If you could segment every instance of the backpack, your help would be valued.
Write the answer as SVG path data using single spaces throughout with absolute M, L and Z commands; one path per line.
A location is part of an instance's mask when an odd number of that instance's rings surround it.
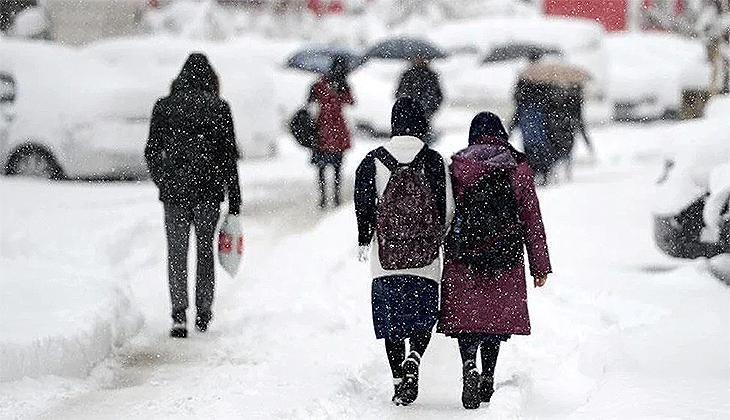
M 379 248 L 379 257 L 382 267 L 387 270 L 419 268 L 430 265 L 438 256 L 443 230 L 435 198 L 425 174 L 425 158 L 428 148 L 424 146 L 411 163 L 404 164 L 399 162 L 383 147 L 376 149 L 374 155 L 390 170 L 391 175 L 378 206 L 376 216 L 376 229 Z
M 289 129 L 291 134 L 300 145 L 307 148 L 311 148 L 315 146 L 316 138 L 316 126 L 314 121 L 307 110 L 305 108 L 301 108 L 293 116 L 289 123 Z
M 531 104 L 524 107 L 518 119 L 518 126 L 522 134 L 525 149 L 526 148 L 538 148 L 543 147 L 546 143 L 546 138 L 547 134 L 544 122 L 544 118 L 543 114 L 536 104 Z
M 488 173 L 476 184 L 466 189 L 461 201 L 457 205 L 455 217 L 447 241 L 448 250 L 463 264 L 476 270 L 500 271 L 513 267 L 518 261 L 523 252 L 524 236 L 518 213 L 517 199 L 511 185 L 509 170 L 495 170 Z

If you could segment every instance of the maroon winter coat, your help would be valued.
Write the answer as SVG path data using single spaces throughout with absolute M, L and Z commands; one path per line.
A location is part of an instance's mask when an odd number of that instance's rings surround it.
M 527 294 L 524 261 L 523 255 L 514 267 L 498 274 L 470 269 L 457 261 L 447 247 L 445 254 L 444 270 L 442 283 L 441 313 L 437 331 L 447 334 L 470 333 L 517 334 L 530 335 L 530 324 L 527 305 Z M 511 182 L 516 195 L 519 208 L 518 212 L 525 232 L 525 241 L 532 276 L 542 276 L 551 272 L 545 233 L 534 185 L 532 171 L 525 159 L 516 160 L 517 154 L 505 141 L 495 137 L 484 137 L 479 139 L 478 143 L 459 152 L 452 157 L 451 171 L 455 199 L 458 206 L 466 188 L 477 183 L 491 168 L 514 168 Z
M 310 100 L 318 103 L 320 107 L 320 111 L 316 119 L 316 124 L 318 133 L 317 140 L 317 150 L 332 153 L 343 153 L 351 147 L 350 134 L 343 112 L 343 104 L 354 104 L 354 99 L 348 87 L 342 92 L 338 92 L 330 81 L 327 76 L 322 76 L 313 86 L 310 95 Z

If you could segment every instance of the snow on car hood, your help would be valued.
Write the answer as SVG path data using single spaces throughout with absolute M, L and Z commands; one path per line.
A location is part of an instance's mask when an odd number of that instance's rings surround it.
M 730 118 L 709 116 L 704 119 L 686 122 L 672 127 L 672 131 L 666 131 L 669 136 L 666 158 L 674 162 L 665 181 L 658 184 L 655 190 L 654 213 L 662 215 L 672 215 L 678 213 L 694 200 L 710 192 L 710 176 L 713 168 L 730 161 Z

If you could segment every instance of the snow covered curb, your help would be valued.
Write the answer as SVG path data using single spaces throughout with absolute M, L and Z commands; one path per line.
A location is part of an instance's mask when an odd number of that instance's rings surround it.
M 107 189 L 94 184 L 48 183 L 34 181 L 1 179 L 0 184 L 3 198 L 0 215 L 0 382 L 51 375 L 70 377 L 86 377 L 93 367 L 140 330 L 143 318 L 132 293 L 131 284 L 139 264 L 137 250 L 142 249 L 148 216 L 135 214 L 128 208 L 149 201 L 154 205 L 154 190 L 141 196 L 125 197 L 125 185 L 111 186 Z M 102 211 L 98 208 L 100 198 L 105 196 L 118 200 Z
M 49 374 L 62 376 L 85 377 L 94 366 L 107 357 L 112 351 L 138 332 L 142 324 L 139 312 L 132 306 L 128 291 L 116 286 L 106 298 L 99 301 L 96 308 L 87 308 L 84 315 L 91 314 L 92 318 L 91 323 L 81 316 L 76 318 L 83 318 L 83 324 L 78 324 L 75 333 L 49 335 L 26 341 L 3 341 L 0 345 L 0 382 L 16 380 L 26 377 L 38 377 Z M 75 322 L 73 318 L 68 322 Z

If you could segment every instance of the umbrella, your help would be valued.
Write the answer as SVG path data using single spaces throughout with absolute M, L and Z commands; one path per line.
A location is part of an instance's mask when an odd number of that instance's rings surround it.
M 562 56 L 563 54 L 560 49 L 536 44 L 522 43 L 510 43 L 506 44 L 500 45 L 492 49 L 489 55 L 484 58 L 483 63 L 491 63 L 512 60 L 522 58 L 530 59 L 532 57 L 542 58 L 544 55 L 551 54 Z
M 554 84 L 564 86 L 568 86 L 576 84 L 582 84 L 591 80 L 591 74 L 579 67 L 562 63 L 536 63 L 531 65 L 520 74 L 521 78 L 529 81 L 543 83 Z
M 352 71 L 363 63 L 363 57 L 351 51 L 341 47 L 321 46 L 314 46 L 298 52 L 291 56 L 286 63 L 286 67 L 317 73 L 324 74 L 329 73 L 333 58 L 337 56 L 343 56 L 347 58 L 350 69 Z
M 436 46 L 423 40 L 411 38 L 400 37 L 388 39 L 379 43 L 370 49 L 365 55 L 366 58 L 400 59 L 411 60 L 419 56 L 426 60 L 444 58 L 448 55 Z

